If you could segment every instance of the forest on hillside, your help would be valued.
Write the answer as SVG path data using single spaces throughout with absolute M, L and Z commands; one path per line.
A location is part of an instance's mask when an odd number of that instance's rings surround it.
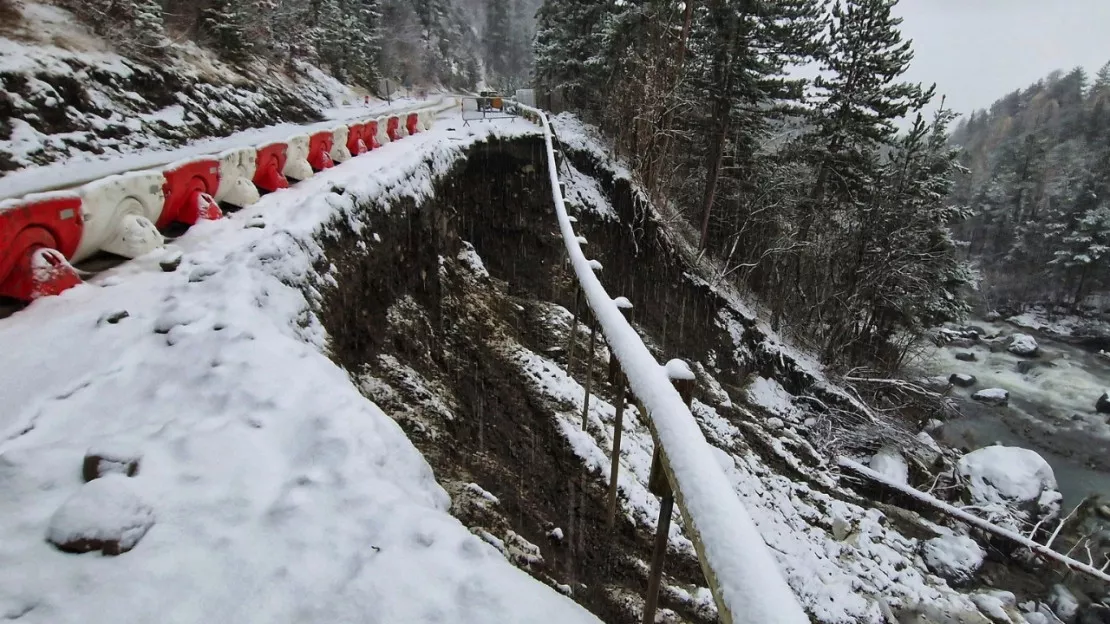
M 952 134 L 952 143 L 962 148 L 961 163 L 968 171 L 958 178 L 951 200 L 971 207 L 972 215 L 955 229 L 961 241 L 966 241 L 965 254 L 982 273 L 982 291 L 989 305 L 1014 308 L 1033 303 L 1056 305 L 1074 311 L 1092 294 L 1105 293 L 1110 283 L 1110 63 L 1092 78 L 1081 68 L 1057 72 L 1001 98 L 987 110 L 977 111 L 960 120 Z
M 931 87 L 902 80 L 914 53 L 891 10 L 897 0 L 694 0 L 684 3 L 637 0 L 606 4 L 589 0 L 547 0 L 538 17 L 534 74 L 539 85 L 551 95 L 541 104 L 576 111 L 608 133 L 656 202 L 684 216 L 696 230 L 702 251 L 718 258 L 722 274 L 742 280 L 771 308 L 772 324 L 813 347 L 831 363 L 899 365 L 924 329 L 968 311 L 964 295 L 974 276 L 949 228 L 971 214 L 948 198 L 960 168 L 958 150 L 949 143 L 950 110 L 927 117 L 922 112 L 935 95 Z M 789 73 L 798 65 L 820 68 L 819 77 L 808 82 Z M 913 120 L 907 132 L 896 125 L 903 116 Z
M 452 89 L 471 89 L 482 81 L 505 88 L 520 87 L 529 77 L 536 0 L 55 0 L 99 32 L 120 42 L 124 53 L 152 59 L 170 54 L 173 42 L 189 39 L 217 52 L 225 61 L 244 65 L 257 61 L 291 64 L 296 60 L 317 64 L 341 80 L 377 92 L 387 89 L 385 79 L 394 87 L 439 84 Z M 0 0 L 0 5 L 17 0 Z

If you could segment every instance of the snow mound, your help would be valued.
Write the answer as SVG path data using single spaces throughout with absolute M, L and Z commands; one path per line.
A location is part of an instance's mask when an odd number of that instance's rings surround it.
M 1034 356 L 1038 354 L 1039 350 L 1039 346 L 1034 338 L 1026 334 L 1015 334 L 1011 339 L 1011 341 L 1007 348 L 1009 352 L 1022 356 Z
M 869 467 L 892 481 L 901 484 L 908 484 L 908 464 L 898 449 L 888 446 L 884 446 L 872 456 L 869 463 Z
M 1053 517 L 1059 513 L 1060 496 L 1052 468 L 1041 456 L 1032 450 L 1016 447 L 992 446 L 971 452 L 961 458 L 957 464 L 958 473 L 967 483 L 967 495 L 971 503 L 1003 526 L 1013 527 L 1023 522 L 1036 522 L 1042 519 Z
M 154 524 L 155 518 L 152 508 L 134 491 L 128 477 L 117 474 L 109 474 L 85 484 L 56 511 L 50 520 L 47 532 L 47 539 L 62 551 L 80 553 L 101 550 L 104 554 L 117 555 L 130 551 Z
M 970 581 L 983 564 L 985 553 L 981 547 L 972 539 L 966 536 L 952 535 L 945 535 L 925 541 L 922 546 L 922 556 L 929 570 L 950 582 L 958 584 Z

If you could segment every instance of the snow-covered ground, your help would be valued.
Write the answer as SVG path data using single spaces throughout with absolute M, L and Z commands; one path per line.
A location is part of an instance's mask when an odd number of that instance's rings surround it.
M 459 125 L 446 120 L 431 131 L 352 160 L 221 221 L 201 223 L 173 244 L 185 257 L 176 272 L 161 271 L 158 251 L 117 267 L 58 297 L 41 299 L 0 323 L 0 397 L 0 480 L 5 486 L 0 512 L 0 614 L 26 622 L 478 622 L 597 621 L 587 611 L 517 569 L 447 513 L 449 500 L 428 466 L 395 423 L 359 393 L 346 374 L 324 355 L 328 338 L 311 309 L 315 286 L 331 279 L 311 269 L 324 253 L 313 237 L 334 218 L 359 228 L 357 205 L 375 205 L 396 196 L 428 194 L 433 176 L 444 172 L 487 128 L 448 130 Z M 129 447 L 141 453 L 141 468 L 128 489 L 151 510 L 155 522 L 130 552 L 117 556 L 63 554 L 45 540 L 54 514 L 82 488 L 82 458 L 89 447 Z M 502 135 L 529 130 L 530 125 L 519 122 L 499 126 Z

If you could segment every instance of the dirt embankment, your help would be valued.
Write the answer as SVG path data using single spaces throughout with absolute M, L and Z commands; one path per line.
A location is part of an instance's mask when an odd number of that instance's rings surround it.
M 368 208 L 370 225 L 358 236 L 348 231 L 325 243 L 337 285 L 326 292 L 320 315 L 333 339 L 333 357 L 349 370 L 369 398 L 395 417 L 435 469 L 438 480 L 453 494 L 453 513 L 480 535 L 485 531 L 501 539 L 509 556 L 539 579 L 559 587 L 608 622 L 637 622 L 628 596 L 642 596 L 646 583 L 643 562 L 650 561 L 652 534 L 624 518 L 611 530 L 605 526 L 605 479 L 590 473 L 557 427 L 549 399 L 539 395 L 505 345 L 517 345 L 566 365 L 566 311 L 573 309 L 575 288 L 553 214 L 542 142 L 536 138 L 482 143 L 437 183 L 433 198 L 418 206 L 410 200 L 390 206 L 389 212 Z M 745 378 L 753 372 L 778 378 L 791 392 L 801 392 L 815 381 L 792 362 L 764 350 L 756 323 L 741 316 L 710 288 L 687 276 L 684 261 L 668 243 L 660 225 L 637 208 L 631 186 L 594 166 L 585 155 L 571 155 L 579 169 L 598 178 L 621 218 L 613 221 L 579 209 L 579 229 L 589 240 L 589 252 L 604 264 L 602 279 L 611 294 L 628 296 L 636 305 L 629 318 L 662 360 L 676 357 L 717 362 L 718 377 L 735 400 L 742 402 Z M 666 565 L 668 584 L 691 587 L 706 584 L 694 557 L 671 554 Z M 711 613 L 666 594 L 661 603 L 687 622 L 713 621 Z M 733 349 L 721 315 L 734 317 L 745 326 L 746 353 Z M 594 393 L 609 399 L 613 391 L 603 378 L 604 361 L 595 360 Z M 495 505 L 476 493 L 471 482 L 499 498 Z M 578 332 L 578 362 L 586 349 L 587 333 Z M 530 555 L 529 543 L 540 547 L 543 562 Z M 584 384 L 584 368 L 578 365 L 574 376 Z M 700 386 L 697 395 L 704 398 L 710 390 Z M 563 539 L 548 535 L 557 526 Z M 775 451 L 752 445 L 761 454 Z

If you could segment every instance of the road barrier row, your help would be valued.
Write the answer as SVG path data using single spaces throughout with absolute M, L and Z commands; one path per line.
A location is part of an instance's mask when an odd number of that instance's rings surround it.
M 71 190 L 39 193 L 0 202 L 0 296 L 27 302 L 42 296 L 56 295 L 82 282 L 73 265 L 104 252 L 131 259 L 163 246 L 167 228 L 221 218 L 224 207 L 243 208 L 258 201 L 262 193 L 278 191 L 340 163 L 410 135 L 430 129 L 436 116 L 454 103 L 342 124 L 331 130 L 295 135 L 284 141 L 227 150 L 219 154 L 180 161 L 160 169 L 130 172 L 103 178 Z

